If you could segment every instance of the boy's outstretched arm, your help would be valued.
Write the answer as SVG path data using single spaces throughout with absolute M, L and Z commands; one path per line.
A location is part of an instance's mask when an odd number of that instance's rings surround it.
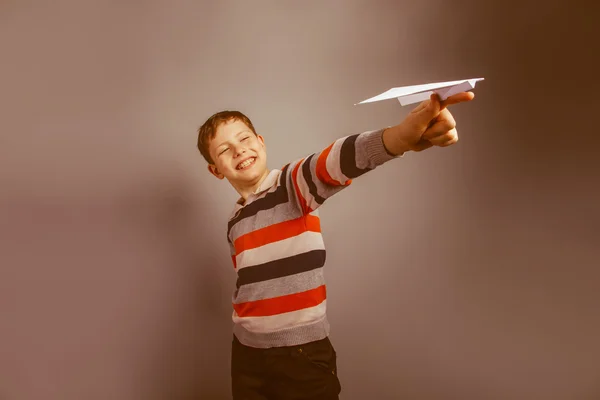
M 433 146 L 443 147 L 456 143 L 458 139 L 455 121 L 447 109 L 449 105 L 472 100 L 475 96 L 470 91 L 454 95 L 441 103 L 436 94 L 415 108 L 400 124 L 389 128 L 371 131 L 340 138 L 323 150 L 290 164 L 287 169 L 286 179 L 294 191 L 305 214 L 312 212 L 322 205 L 325 200 L 349 185 L 353 179 L 409 151 L 421 151 Z

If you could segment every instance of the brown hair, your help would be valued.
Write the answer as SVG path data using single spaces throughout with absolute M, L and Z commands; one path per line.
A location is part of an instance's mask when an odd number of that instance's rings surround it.
M 217 130 L 220 125 L 231 120 L 237 120 L 242 122 L 248 126 L 255 135 L 257 135 L 256 131 L 252 123 L 248 117 L 239 111 L 221 111 L 211 116 L 198 130 L 198 139 L 197 146 L 204 159 L 210 164 L 214 164 L 209 152 L 209 145 L 211 140 L 214 139 Z

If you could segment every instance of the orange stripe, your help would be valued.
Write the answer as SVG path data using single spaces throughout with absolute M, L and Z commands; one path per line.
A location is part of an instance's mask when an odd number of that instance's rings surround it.
M 257 230 L 241 236 L 234 243 L 237 255 L 246 250 L 257 248 L 267 244 L 287 239 L 308 231 L 321 233 L 320 220 L 318 216 L 310 215 L 306 215 L 299 218 L 271 225 Z
M 341 183 L 332 178 L 327 170 L 326 165 L 326 161 L 329 154 L 334 144 L 332 144 L 322 151 L 317 161 L 316 166 L 316 175 L 319 180 L 326 184 L 337 186 Z
M 237 268 L 237 264 L 236 257 L 235 255 L 230 256 L 232 257 L 233 265 L 235 270 Z
M 232 305 L 239 317 L 251 317 L 270 316 L 299 310 L 320 305 L 326 298 L 326 285 L 318 286 L 320 287 L 303 292 L 267 299 L 237 304 Z
M 303 197 L 301 192 L 297 183 L 297 176 L 300 165 L 304 162 L 303 158 L 296 166 L 292 172 L 292 178 L 294 186 L 295 192 L 297 193 L 301 207 L 302 210 L 304 214 L 308 214 L 313 210 L 309 210 L 309 208 L 304 197 Z

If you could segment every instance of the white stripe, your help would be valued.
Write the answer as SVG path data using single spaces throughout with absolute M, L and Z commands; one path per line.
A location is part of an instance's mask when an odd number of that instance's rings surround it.
M 255 317 L 239 317 L 234 310 L 232 319 L 235 324 L 239 324 L 245 329 L 251 332 L 260 333 L 266 333 L 283 329 L 291 328 L 313 322 L 323 318 L 326 312 L 326 299 L 322 303 L 316 306 L 281 314 L 271 316 Z
M 238 271 L 246 267 L 265 263 L 271 261 L 296 255 L 313 250 L 325 250 L 323 238 L 320 232 L 308 231 L 293 237 L 268 244 L 252 249 L 246 250 L 236 256 L 236 259 Z
M 340 157 L 341 151 L 341 147 L 345 140 L 344 138 L 335 141 L 331 150 L 326 160 L 326 167 L 329 174 L 333 179 L 343 184 L 349 179 L 342 173 L 340 165 L 341 162 Z
M 232 303 L 237 304 L 266 299 L 284 296 L 315 289 L 325 284 L 325 280 L 323 270 L 325 268 L 322 267 L 312 270 L 288 276 L 243 285 L 236 291 L 232 297 Z

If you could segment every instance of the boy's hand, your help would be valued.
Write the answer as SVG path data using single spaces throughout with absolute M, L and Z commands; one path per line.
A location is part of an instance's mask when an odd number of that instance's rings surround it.
M 424 101 L 412 111 L 400 124 L 387 129 L 383 133 L 384 144 L 390 153 L 397 155 L 410 151 L 422 151 L 433 146 L 445 147 L 458 142 L 458 136 L 454 119 L 447 107 L 454 104 L 473 100 L 474 96 L 473 92 L 462 92 L 451 96 L 441 103 L 437 94 L 432 94 L 429 100 Z

